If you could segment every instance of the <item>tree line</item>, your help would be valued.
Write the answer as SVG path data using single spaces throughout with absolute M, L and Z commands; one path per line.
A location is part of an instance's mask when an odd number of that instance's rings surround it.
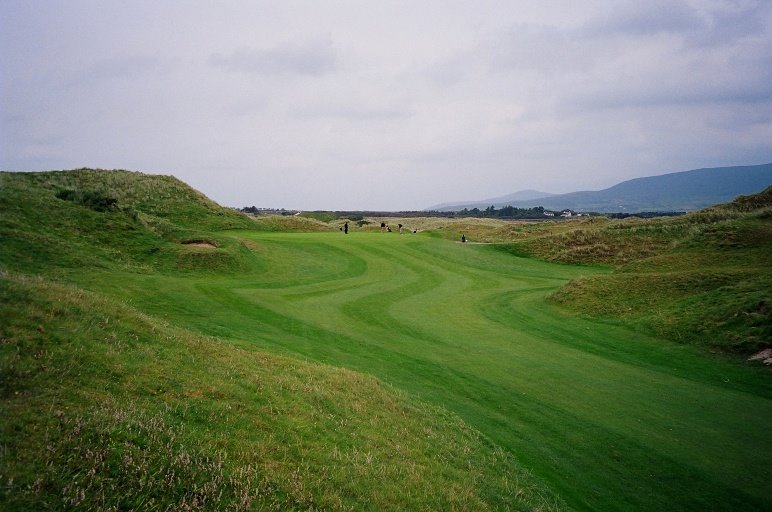
M 543 219 L 545 216 L 545 208 L 540 206 L 531 208 L 520 208 L 507 205 L 497 210 L 493 204 L 483 210 L 476 208 L 468 209 L 468 208 L 455 212 L 456 216 L 465 217 L 486 217 L 510 219 Z

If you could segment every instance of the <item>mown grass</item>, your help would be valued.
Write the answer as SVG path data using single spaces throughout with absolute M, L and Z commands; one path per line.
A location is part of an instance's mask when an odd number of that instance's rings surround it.
M 544 303 L 544 296 L 589 269 L 513 258 L 492 246 L 452 244 L 431 238 L 377 233 L 327 234 L 242 234 L 259 242 L 269 274 L 235 279 L 186 279 L 158 277 L 149 282 L 121 277 L 121 288 L 109 292 L 123 294 L 153 314 L 160 314 L 205 333 L 232 340 L 248 340 L 273 351 L 352 368 L 372 375 L 453 411 L 522 460 L 575 509 L 631 509 L 763 507 L 765 500 L 758 492 L 770 470 L 766 455 L 758 451 L 771 412 L 767 369 L 725 362 L 617 325 L 568 316 Z M 86 286 L 106 287 L 97 275 Z M 304 254 L 314 254 L 314 267 Z M 742 467 L 755 467 L 753 476 Z
M 175 328 L 104 297 L 44 280 L 4 274 L 0 283 L 2 306 L 2 369 L 0 438 L 3 446 L 0 502 L 5 510 L 78 509 L 208 510 L 367 509 L 454 509 L 549 508 L 541 490 L 507 453 L 495 448 L 453 415 L 415 400 L 362 374 L 270 355 L 243 346 L 237 347 Z
M 88 202 L 56 198 L 61 182 L 72 190 L 95 190 L 101 198 L 110 188 L 90 181 L 95 176 L 143 181 L 147 176 L 131 173 L 3 174 L 0 198 L 2 237 L 0 289 L 0 468 L 0 508 L 13 510 L 108 509 L 265 510 L 310 509 L 348 510 L 561 509 L 561 501 L 518 464 L 514 458 L 445 409 L 418 400 L 371 377 L 343 369 L 267 354 L 246 338 L 229 342 L 188 331 L 183 323 L 165 321 L 186 308 L 184 304 L 166 303 L 167 310 L 148 316 L 125 302 L 131 284 L 138 284 L 150 298 L 154 279 L 162 277 L 199 286 L 202 279 L 238 279 L 244 275 L 260 276 L 267 287 L 315 281 L 320 272 L 333 278 L 349 271 L 350 264 L 328 266 L 342 252 L 298 243 L 285 249 L 276 261 L 261 256 L 261 240 L 241 239 L 200 229 L 185 216 L 195 206 L 168 201 L 169 211 L 131 211 L 129 195 L 118 195 L 114 207 L 94 210 Z M 254 226 L 251 219 L 227 220 L 233 213 L 217 211 L 209 227 Z M 227 309 L 196 312 L 213 323 L 229 324 Z M 103 281 L 92 293 L 69 283 Z M 213 242 L 216 248 L 196 247 L 180 243 L 193 240 Z M 168 229 L 158 230 L 159 219 L 166 219 Z M 271 223 L 287 226 L 285 218 Z M 201 293 L 189 297 L 196 304 Z
M 582 510 L 751 510 L 771 508 L 766 489 L 772 470 L 765 443 L 772 414 L 772 390 L 768 369 L 653 336 L 646 326 L 609 314 L 599 320 L 544 301 L 567 283 L 614 278 L 629 266 L 629 274 L 654 269 L 678 247 L 668 242 L 656 256 L 616 264 L 617 269 L 551 263 L 513 256 L 533 250 L 527 243 L 482 245 L 449 243 L 441 230 L 439 236 L 370 232 L 371 225 L 353 226 L 351 232 L 288 233 L 244 229 L 202 233 L 201 237 L 218 241 L 218 249 L 181 248 L 238 260 L 238 266 L 220 266 L 203 258 L 197 270 L 179 266 L 179 244 L 140 224 L 131 244 L 117 228 L 109 251 L 108 238 L 67 249 L 72 253 L 44 264 L 3 253 L 2 265 L 17 272 L 39 273 L 71 284 L 60 285 L 109 302 L 107 309 L 125 308 L 159 330 L 192 341 L 167 344 L 149 339 L 136 346 L 150 348 L 148 358 L 136 351 L 103 374 L 111 376 L 93 388 L 119 394 L 138 418 L 162 416 L 164 426 L 190 442 L 177 447 L 197 460 L 240 460 L 235 444 L 249 438 L 253 421 L 270 421 L 263 404 L 289 367 L 305 372 L 326 370 L 352 376 L 319 397 L 304 387 L 308 377 L 299 377 L 286 394 L 288 417 L 267 426 L 262 435 L 287 436 L 301 448 L 276 453 L 294 469 L 308 467 L 295 478 L 290 470 L 266 487 L 280 490 L 260 506 L 296 508 L 376 508 L 402 496 L 393 509 L 565 507 Z M 333 482 L 352 481 L 349 487 L 378 488 L 395 479 L 395 490 L 365 491 L 345 499 L 316 481 L 321 468 L 338 466 L 338 420 L 357 397 L 374 395 L 375 405 L 355 411 L 358 423 L 341 436 L 383 443 L 382 449 L 365 444 L 355 457 L 341 459 L 356 467 L 366 449 L 379 454 L 372 461 L 386 460 L 397 448 L 391 439 L 428 443 L 407 451 L 400 465 L 409 467 L 415 457 L 425 456 L 441 474 L 421 473 L 422 488 L 383 470 L 374 475 L 350 470 Z M 608 240 L 615 240 L 617 223 L 593 220 L 586 223 L 485 225 L 482 229 L 528 241 L 567 234 L 578 227 L 609 230 Z M 399 430 L 405 419 L 394 418 L 389 399 L 426 411 L 427 421 L 452 425 L 449 430 Z M 79 221 L 62 220 L 47 212 L 49 225 L 31 233 L 59 240 L 58 225 L 84 222 L 96 214 L 120 223 L 120 200 L 116 211 L 69 210 Z M 81 311 L 107 312 L 89 304 L 70 317 L 75 341 L 99 324 Z M 464 459 L 462 443 L 439 444 L 463 431 L 479 441 L 481 458 Z M 10 238 L 26 230 L 17 227 L 25 217 L 23 207 L 0 224 Z M 232 368 L 246 368 L 268 383 L 259 393 Z M 55 331 L 33 319 L 24 331 L 30 340 Z M 115 403 L 84 400 L 84 404 L 107 403 L 105 415 L 89 408 L 99 433 Z M 10 303 L 32 311 L 13 289 L 20 279 L 9 273 Z M 200 408 L 180 418 L 162 408 L 171 400 L 179 410 L 192 403 Z M 100 265 L 77 266 L 70 260 L 91 261 L 84 252 L 93 245 Z M 185 488 L 205 486 L 207 470 L 187 478 Z M 254 450 L 287 445 L 286 438 L 253 443 Z M 641 237 L 665 237 L 643 225 L 629 223 Z M 159 446 L 159 466 L 177 453 Z M 147 248 L 170 252 L 155 264 Z M 35 421 L 57 422 L 33 407 Z M 177 504 L 185 494 L 168 493 L 165 502 Z M 549 492 L 522 470 L 521 464 L 547 485 Z M 325 412 L 318 417 L 308 410 L 307 400 Z M 724 254 L 746 262 L 735 246 Z M 707 244 L 694 235 L 694 255 Z M 764 253 L 747 246 L 757 264 Z M 258 472 L 252 481 L 260 489 L 265 475 Z M 20 433 L 9 446 L 19 454 Z M 10 348 L 3 361 L 12 361 L 18 350 Z M 253 358 L 268 360 L 262 370 Z M 435 500 L 425 496 L 445 488 Z M 460 491 L 457 479 L 471 484 Z M 223 483 L 238 464 L 223 473 Z M 308 363 L 326 363 L 343 371 Z M 281 375 L 268 375 L 277 364 Z M 595 256 L 581 262 L 598 264 Z M 376 390 L 389 390 L 382 400 Z M 110 432 L 139 427 L 120 426 Z M 335 419 L 326 421 L 328 408 Z

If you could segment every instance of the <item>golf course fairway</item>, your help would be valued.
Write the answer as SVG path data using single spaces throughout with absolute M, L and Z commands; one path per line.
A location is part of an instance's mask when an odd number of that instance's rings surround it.
M 573 508 L 581 510 L 759 510 L 769 508 L 768 486 L 772 472 L 766 446 L 772 411 L 768 378 L 725 359 L 634 332 L 617 323 L 580 318 L 549 304 L 544 298 L 571 279 L 605 270 L 547 263 L 513 256 L 492 245 L 461 244 L 421 235 L 388 233 L 272 233 L 229 230 L 218 235 L 239 240 L 249 252 L 249 269 L 226 273 L 205 271 L 176 274 L 93 273 L 74 276 L 84 287 L 109 292 L 141 310 L 187 328 L 239 344 L 253 344 L 273 352 L 363 372 L 453 412 L 493 442 L 511 452 Z M 219 249 L 194 248 L 203 255 Z

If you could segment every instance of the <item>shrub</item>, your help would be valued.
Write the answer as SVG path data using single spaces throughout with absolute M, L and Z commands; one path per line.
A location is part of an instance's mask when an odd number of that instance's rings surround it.
M 56 197 L 60 199 L 77 203 L 96 211 L 104 212 L 115 208 L 117 201 L 115 198 L 105 195 L 99 192 L 91 191 L 78 191 L 70 189 L 63 189 L 56 193 Z

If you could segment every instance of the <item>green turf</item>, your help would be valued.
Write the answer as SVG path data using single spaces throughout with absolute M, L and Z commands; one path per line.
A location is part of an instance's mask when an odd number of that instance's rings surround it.
M 517 258 L 485 245 L 465 245 L 426 237 L 377 233 L 319 234 L 237 232 L 234 236 L 250 241 L 258 271 L 225 277 L 94 273 L 79 277 L 82 285 L 118 296 L 148 313 L 212 336 L 372 374 L 431 403 L 446 407 L 517 456 L 574 508 L 589 510 L 646 509 L 734 510 L 769 506 L 766 487 L 771 467 L 764 445 L 772 410 L 769 374 L 626 329 L 621 325 L 578 318 L 545 303 L 544 297 L 574 277 L 600 271 Z
M 767 368 L 696 346 L 673 343 L 684 330 L 762 337 L 768 327 L 768 210 L 747 218 L 736 211 L 707 211 L 681 221 L 612 223 L 604 220 L 546 225 L 426 221 L 427 233 L 401 235 L 354 224 L 348 236 L 317 220 L 277 217 L 252 220 L 220 208 L 172 178 L 83 170 L 70 173 L 0 174 L 1 426 L 3 496 L 12 508 L 181 508 L 198 499 L 202 508 L 217 508 L 217 485 L 236 510 L 242 498 L 262 509 L 523 509 L 567 506 L 579 510 L 762 510 L 772 508 L 767 486 L 772 474 L 767 430 L 772 418 L 772 382 Z M 513 245 L 461 244 L 453 241 L 462 230 L 471 240 L 522 241 Z M 518 256 L 534 255 L 585 266 L 551 263 Z M 706 325 L 706 311 L 714 311 L 722 325 Z M 212 242 L 216 249 L 183 244 L 193 240 Z M 288 229 L 320 230 L 315 233 L 282 232 Z M 523 465 L 550 488 L 526 475 Z M 600 261 L 616 269 L 586 266 Z
M 559 510 L 560 502 L 507 453 L 443 409 L 416 400 L 372 378 L 346 370 L 279 357 L 177 329 L 104 296 L 34 278 L 0 273 L 0 419 L 0 510 L 225 510 L 238 511 L 261 510 Z
M 563 502 L 533 476 L 512 456 L 452 413 L 360 373 L 268 354 L 251 341 L 230 344 L 221 338 L 203 337 L 164 320 L 186 310 L 184 303 L 167 302 L 165 312 L 143 316 L 144 296 L 154 296 L 151 287 L 168 278 L 189 289 L 191 304 L 206 296 L 206 283 L 256 276 L 267 289 L 316 282 L 321 274 L 332 280 L 366 269 L 364 259 L 352 265 L 344 251 L 299 241 L 263 258 L 261 243 L 210 231 L 235 226 L 262 231 L 331 228 L 316 221 L 279 217 L 256 221 L 216 206 L 175 179 L 134 173 L 83 170 L 59 173 L 0 173 L 0 510 L 558 510 Z M 229 326 L 227 309 L 211 312 L 222 326 Z M 126 300 L 132 285 L 139 286 L 138 300 Z M 190 241 L 207 242 L 217 248 L 190 246 Z M 85 292 L 78 281 L 94 289 Z

